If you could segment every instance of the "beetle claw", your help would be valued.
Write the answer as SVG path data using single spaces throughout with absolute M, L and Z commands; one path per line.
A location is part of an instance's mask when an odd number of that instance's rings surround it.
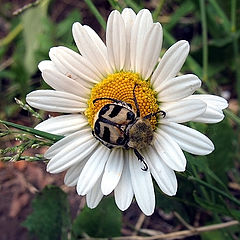
M 140 169 L 144 170 L 142 171 L 147 171 L 148 170 L 148 166 L 146 162 L 143 160 L 139 160 L 143 163 L 144 167 Z
M 134 151 L 139 161 L 143 163 L 144 167 L 140 169 L 144 170 L 142 171 L 147 171 L 148 170 L 148 166 L 143 157 L 138 151 L 137 149 L 134 149 Z

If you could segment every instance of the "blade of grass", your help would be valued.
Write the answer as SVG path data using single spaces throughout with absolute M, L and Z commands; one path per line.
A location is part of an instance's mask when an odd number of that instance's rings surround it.
M 205 187 L 227 198 L 231 201 L 238 205 L 239 207 L 240 205 L 240 201 L 234 197 L 226 193 L 211 185 L 210 185 L 207 183 L 195 177 L 191 176 L 190 176 L 187 178 L 191 181 L 192 181 L 196 182 Z
M 207 82 L 208 78 L 208 47 L 207 30 L 207 24 L 206 15 L 205 0 L 200 0 L 200 5 L 201 19 L 202 31 L 202 35 L 203 53 L 203 75 L 202 77 L 204 82 Z
M 57 135 L 48 133 L 43 131 L 37 130 L 36 129 L 24 126 L 10 122 L 2 120 L 0 120 L 0 123 L 4 124 L 4 125 L 18 129 L 31 134 L 36 135 L 40 137 L 42 137 L 46 139 L 51 140 L 55 142 L 56 142 L 65 137 L 63 136 Z
M 132 0 L 124 0 L 125 4 L 133 9 L 136 13 L 140 11 L 142 8 L 143 7 L 137 4 Z
M 221 8 L 218 4 L 218 1 L 214 0 L 209 0 L 209 2 L 215 10 L 218 15 L 219 16 L 221 20 L 221 24 L 222 24 L 226 33 L 229 33 L 231 25 L 229 20 L 222 9 Z
M 171 16 L 170 22 L 166 24 L 165 23 L 164 28 L 169 31 L 179 22 L 179 19 L 194 11 L 195 7 L 194 3 L 191 1 L 184 1 L 176 10 Z
M 157 21 L 158 18 L 160 14 L 165 1 L 166 0 L 159 0 L 157 7 L 154 11 L 152 15 L 153 15 L 153 20 L 156 21 Z
M 236 0 L 231 0 L 231 27 L 233 50 L 233 54 L 235 59 L 236 77 L 237 83 L 237 87 L 238 101 L 240 104 L 240 67 L 239 69 L 240 64 L 240 60 L 238 43 L 237 32 L 236 18 L 237 10 L 237 4 Z
M 98 10 L 93 3 L 92 0 L 85 0 L 85 2 L 88 6 L 90 10 L 96 18 L 100 24 L 105 30 L 106 28 L 106 22 Z
M 236 32 L 236 18 L 237 8 L 237 4 L 236 0 L 231 0 L 231 30 L 232 32 Z
M 122 7 L 117 0 L 108 0 L 108 1 L 112 8 L 117 10 L 120 11 L 122 10 Z
M 7 36 L 0 40 L 0 47 L 7 45 L 13 41 L 23 29 L 23 26 L 20 22 Z

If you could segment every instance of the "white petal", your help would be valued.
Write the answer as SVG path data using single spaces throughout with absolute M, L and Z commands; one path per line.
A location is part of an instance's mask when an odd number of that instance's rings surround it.
M 73 165 L 80 162 L 81 161 L 85 158 L 92 154 L 92 153 L 99 143 L 93 136 L 92 137 L 91 131 L 84 129 L 86 130 L 79 131 L 66 137 L 59 141 L 51 147 L 49 149 L 46 153 L 45 156 L 51 155 L 53 153 L 57 153 L 49 162 L 47 166 L 47 171 L 53 173 L 58 173 L 63 171 L 67 169 Z M 56 149 L 60 149 L 59 153 Z M 74 134 L 75 139 L 72 139 Z M 53 146 L 58 144 L 58 146 L 53 147 Z
M 64 135 L 68 135 L 80 130 L 88 125 L 88 123 L 87 119 L 83 115 L 77 114 L 72 114 L 70 115 L 66 115 L 54 117 L 52 117 L 42 122 L 35 127 L 35 129 L 51 133 L 51 134 Z
M 133 191 L 132 187 L 130 174 L 129 170 L 128 157 L 128 151 L 124 151 L 124 165 L 122 174 L 119 182 L 114 191 L 115 202 L 120 210 L 125 211 L 130 205 L 132 201 L 133 197 Z
M 145 9 L 141 9 L 143 10 L 140 10 L 136 17 L 135 21 L 132 27 L 130 43 L 130 52 L 131 70 L 138 72 L 139 68 L 140 65 L 141 67 L 141 53 L 142 49 L 146 46 L 143 45 L 147 34 L 151 28 L 153 24 L 152 16 L 149 10 Z
M 84 167 L 77 184 L 77 191 L 79 195 L 84 195 L 88 193 L 92 188 L 101 175 L 104 169 L 106 163 L 109 157 L 111 150 L 101 144 L 100 144 L 96 150 L 91 156 Z
M 183 125 L 172 122 L 168 122 L 166 121 L 161 123 L 160 129 L 156 131 L 159 132 L 163 131 L 167 133 L 169 135 L 178 143 L 181 148 L 182 149 L 190 153 L 198 155 L 206 155 L 210 153 L 214 150 L 214 146 L 210 139 L 201 133 L 193 129 Z
M 186 159 L 182 151 L 179 146 L 169 135 L 164 132 L 159 130 L 160 131 L 157 131 L 155 135 L 154 146 L 157 152 L 157 153 L 168 166 L 172 169 L 180 172 L 185 170 L 186 164 Z
M 28 94 L 26 98 L 27 103 L 33 107 L 47 111 L 57 112 L 68 113 L 76 113 L 85 111 L 87 107 L 86 99 L 80 97 L 69 93 L 59 91 L 51 90 L 37 90 Z
M 138 161 L 137 157 L 134 155 L 132 150 L 129 150 L 130 155 L 129 160 L 129 166 L 131 178 L 132 185 L 136 200 L 138 204 L 138 205 L 144 214 L 148 216 L 150 215 L 154 212 L 155 204 L 155 198 L 154 189 L 151 176 L 150 171 L 144 171 L 141 169 L 142 165 L 140 161 Z
M 146 157 L 146 161 L 149 167 L 150 171 L 157 183 L 161 190 L 166 194 L 170 196 L 172 196 L 176 194 L 177 190 L 177 181 L 176 176 L 173 170 L 166 165 L 156 151 L 152 146 L 149 146 L 147 150 L 143 153 Z
M 92 209 L 96 207 L 97 207 L 97 206 L 101 200 L 103 196 L 103 193 L 101 191 L 101 183 L 100 178 L 95 184 L 93 187 L 86 196 L 86 202 L 88 207 Z
M 106 34 L 106 42 L 108 55 L 110 63 L 113 69 L 116 71 L 123 69 L 125 61 L 126 53 L 126 40 L 125 27 L 124 22 L 120 13 L 116 10 L 115 10 L 110 13 L 107 23 Z
M 200 116 L 197 117 L 193 119 L 193 121 L 207 123 L 216 123 L 222 121 L 224 117 L 224 115 L 222 111 L 222 109 L 225 109 L 228 105 L 227 101 L 223 98 L 218 96 L 205 94 L 197 94 L 195 95 L 190 96 L 186 99 L 199 99 L 203 101 L 207 104 L 207 108 L 205 112 Z
M 166 115 L 165 119 L 169 121 L 180 123 L 190 121 L 194 119 L 204 113 L 206 110 L 207 104 L 200 100 L 186 100 L 184 99 L 177 102 L 166 103 L 162 103 L 160 106 L 161 110 L 165 111 Z
M 136 71 L 140 73 L 143 79 L 148 79 L 152 73 L 154 68 L 156 65 L 159 58 L 162 45 L 162 28 L 160 24 L 161 23 L 154 23 L 152 27 L 147 34 L 143 43 L 143 44 L 139 50 L 141 54 L 140 59 L 139 66 L 137 63 L 136 67 Z
M 81 162 L 74 165 L 68 169 L 66 173 L 64 178 L 64 182 L 67 186 L 71 187 L 76 185 L 81 172 L 83 168 L 86 163 L 86 159 L 85 161 L 81 161 Z
M 105 168 L 103 176 L 101 185 L 102 193 L 105 195 L 107 195 L 111 193 L 117 185 L 120 179 L 123 169 L 124 162 L 123 155 L 123 149 L 121 148 L 117 149 L 117 148 L 113 149 L 112 150 Z
M 68 135 L 70 136 L 65 137 L 61 140 L 52 145 L 45 153 L 44 156 L 45 158 L 50 159 L 52 158 L 59 152 L 63 149 L 67 147 L 67 146 L 72 144 L 74 142 L 79 140 L 77 139 L 81 139 L 84 136 L 91 136 L 91 129 L 90 127 L 86 127 L 86 129 L 83 129 L 75 133 Z
M 135 12 L 130 8 L 125 8 L 124 10 L 123 8 L 122 14 L 121 14 L 125 24 L 126 43 L 126 55 L 125 60 L 124 69 L 129 70 L 130 68 L 130 44 L 131 32 L 133 24 L 135 20 L 136 16 Z
M 90 93 L 90 86 L 87 88 L 80 84 L 75 80 L 68 76 L 66 76 L 58 71 L 57 69 L 46 69 L 42 72 L 42 76 L 45 82 L 50 86 L 56 90 L 59 91 L 70 93 L 85 99 L 85 102 L 88 97 L 89 97 Z
M 207 105 L 211 106 L 215 106 L 217 108 L 222 109 L 220 110 L 227 108 L 228 106 L 228 102 L 223 98 L 215 95 L 205 94 L 196 94 L 188 97 L 190 98 L 188 99 L 198 99 L 203 101 L 208 104 Z
M 39 70 L 42 72 L 47 69 L 51 69 L 56 70 L 56 67 L 54 63 L 50 60 L 43 60 L 45 61 L 41 61 L 38 65 Z
M 174 77 L 178 74 L 184 63 L 189 52 L 190 47 L 188 42 L 184 40 L 181 40 L 176 43 L 169 48 L 164 55 L 160 61 L 156 69 L 153 74 L 151 79 L 153 86 L 154 89 L 157 89 L 161 82 L 165 81 Z
M 210 106 L 212 105 L 208 106 L 205 112 L 201 115 L 193 119 L 192 120 L 192 121 L 206 123 L 217 123 L 223 120 L 224 116 L 223 111 L 219 109 L 214 106 Z
M 97 69 L 97 70 L 105 76 L 110 73 L 112 72 L 111 68 L 108 61 L 107 53 L 107 49 L 105 45 L 96 33 L 95 31 L 88 27 L 87 26 L 83 26 L 79 23 L 75 23 L 74 22 L 72 32 L 73 30 L 73 36 L 76 44 L 79 50 L 83 57 L 86 57 Z
M 77 53 L 72 50 L 65 47 L 55 47 L 50 49 L 49 55 L 52 61 L 54 62 L 56 66 L 64 75 L 69 76 L 74 79 L 82 85 L 87 88 L 91 87 L 94 84 L 98 83 L 101 79 L 103 77 L 91 63 L 91 62 Z
M 176 77 L 160 83 L 159 88 L 154 90 L 158 93 L 158 99 L 162 102 L 176 101 L 189 96 L 193 94 L 201 85 L 201 80 L 195 75 L 191 74 L 187 74 L 182 76 Z

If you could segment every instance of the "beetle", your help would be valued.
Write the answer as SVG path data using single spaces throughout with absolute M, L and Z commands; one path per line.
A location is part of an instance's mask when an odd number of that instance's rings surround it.
M 94 120 L 93 129 L 93 136 L 110 149 L 116 147 L 122 147 L 126 149 L 132 148 L 138 160 L 142 162 L 144 166 L 142 169 L 144 171 L 148 171 L 148 167 L 143 157 L 138 150 L 145 148 L 152 143 L 153 137 L 153 130 L 151 125 L 148 119 L 160 113 L 163 117 L 167 116 L 165 112 L 160 110 L 154 113 L 151 113 L 143 117 L 140 116 L 140 112 L 138 103 L 136 98 L 135 91 L 137 84 L 135 84 L 133 90 L 133 99 L 136 109 L 136 113 L 130 104 L 123 101 L 111 98 L 105 97 L 101 98 L 97 98 L 93 100 L 93 104 L 101 100 L 111 100 L 112 102 L 105 105 L 101 108 L 95 116 Z

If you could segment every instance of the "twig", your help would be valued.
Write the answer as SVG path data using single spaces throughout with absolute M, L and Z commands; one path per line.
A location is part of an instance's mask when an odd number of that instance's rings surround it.
M 27 4 L 22 7 L 18 9 L 13 12 L 13 15 L 16 15 L 14 16 L 18 15 L 26 10 L 30 8 L 38 5 L 41 1 L 42 0 L 36 0 L 35 2 Z
M 142 213 L 138 219 L 138 220 L 135 226 L 135 232 L 134 230 L 133 235 L 137 234 L 138 231 L 139 233 L 140 228 L 141 228 L 143 223 L 145 219 L 145 215 Z
M 187 223 L 178 213 L 174 211 L 173 214 L 176 216 L 174 217 L 178 217 L 177 218 L 186 228 L 190 230 L 194 230 L 194 227 Z
M 206 226 L 195 228 L 194 228 L 191 230 L 187 230 L 179 231 L 171 233 L 157 235 L 148 237 L 140 236 L 134 236 L 118 237 L 114 237 L 111 239 L 116 240 L 127 240 L 131 239 L 138 240 L 144 239 L 145 240 L 166 239 L 170 240 L 171 239 L 176 239 L 184 237 L 188 237 L 196 235 L 198 235 L 203 232 L 207 232 L 225 228 L 240 224 L 239 221 L 234 220 L 228 222 Z M 87 238 L 90 240 L 99 240 L 99 238 Z M 105 238 L 100 238 L 103 239 Z
M 1 64 L 0 65 L 0 71 L 2 71 L 8 67 L 14 62 L 13 58 L 9 58 Z

